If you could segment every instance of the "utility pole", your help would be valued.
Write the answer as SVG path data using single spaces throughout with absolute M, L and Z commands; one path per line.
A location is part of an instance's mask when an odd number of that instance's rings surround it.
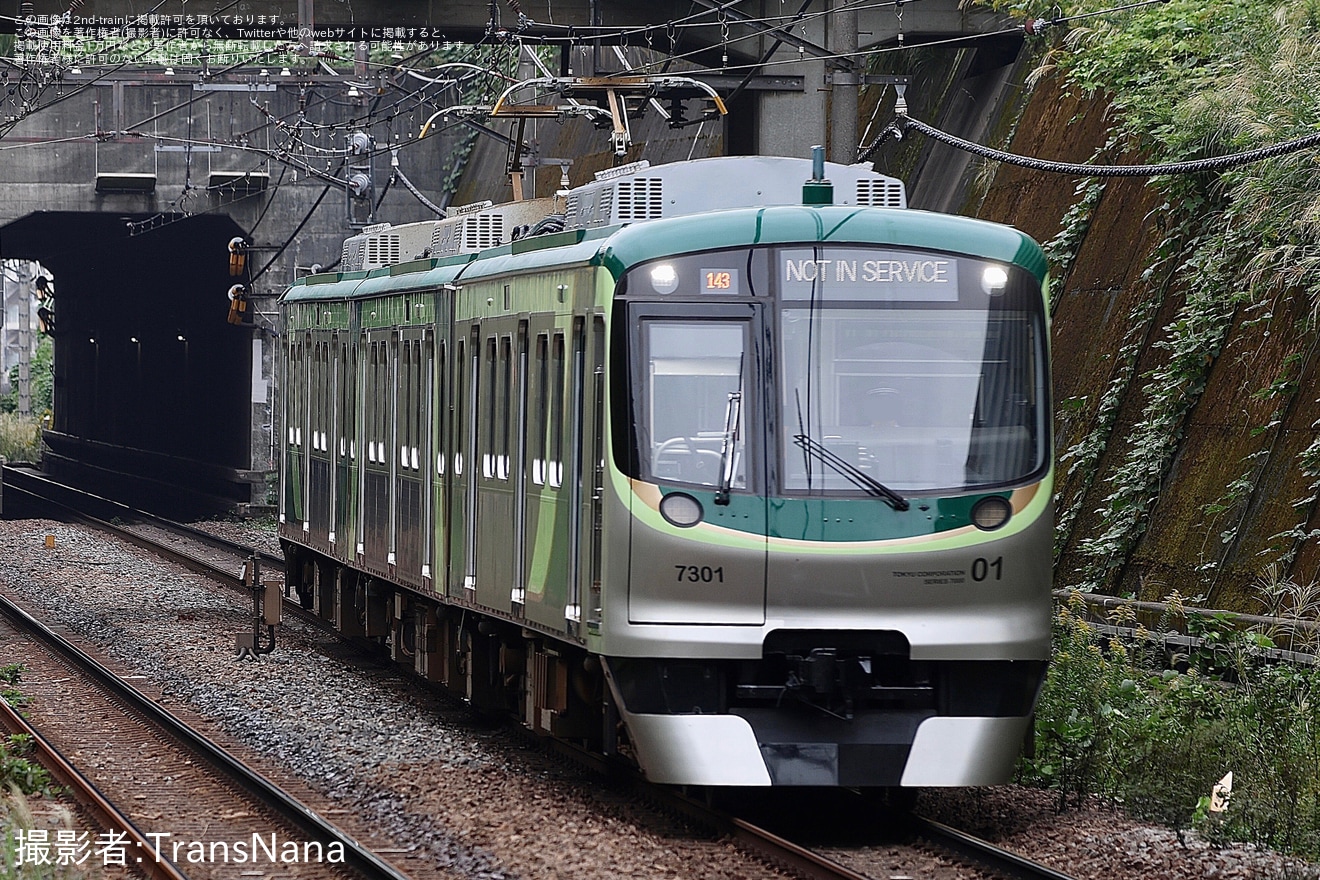
M 858 144 L 858 107 L 860 78 L 854 61 L 858 47 L 858 15 L 856 5 L 845 0 L 833 0 L 829 19 L 828 46 L 832 54 L 838 56 L 828 63 L 832 67 L 831 84 L 829 157 L 832 161 L 842 164 L 852 164 L 856 159 Z
M 25 261 L 19 261 L 15 263 L 18 286 L 18 318 L 17 335 L 19 352 L 18 399 L 17 413 L 25 418 L 31 415 L 30 374 L 31 352 L 31 304 L 35 274 L 32 263 Z
M 539 154 L 537 139 L 537 120 L 527 120 L 525 126 L 521 119 L 514 130 L 515 143 L 511 147 L 511 159 L 509 171 L 515 200 L 532 199 L 536 198 L 536 165 Z M 530 46 L 524 45 L 520 47 L 516 75 L 521 82 L 537 77 L 539 71 L 530 54 L 535 50 Z M 522 156 L 520 144 L 525 136 L 532 149 L 531 155 Z M 514 98 L 523 97 L 515 94 Z
M 315 26 L 314 15 L 314 5 L 313 0 L 298 0 L 298 5 L 299 53 L 306 58 L 311 58 L 315 44 L 314 35 Z

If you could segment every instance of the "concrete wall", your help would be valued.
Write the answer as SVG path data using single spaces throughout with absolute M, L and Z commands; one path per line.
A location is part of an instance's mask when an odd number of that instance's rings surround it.
M 249 334 L 242 356 L 208 364 L 208 374 L 227 387 L 241 383 L 250 411 L 239 443 L 249 450 L 245 468 L 261 473 L 272 467 L 275 299 L 299 271 L 315 263 L 328 267 L 339 260 L 343 239 L 355 232 L 349 218 L 365 223 L 379 199 L 375 219 L 403 223 L 435 216 L 401 184 L 384 189 L 391 170 L 389 153 L 374 158 L 372 199 L 350 203 L 342 188 L 272 158 L 278 152 L 339 178 L 347 176 L 339 165 L 353 121 L 373 108 L 374 96 L 350 97 L 341 82 L 296 83 L 277 74 L 197 87 L 198 76 L 154 74 L 92 82 L 99 72 L 90 69 L 66 79 L 66 99 L 28 117 L 4 138 L 8 149 L 0 168 L 0 257 L 39 259 L 49 267 L 65 266 L 64 278 L 56 277 L 56 313 L 77 324 L 77 315 L 98 314 L 95 324 L 120 323 L 106 319 L 104 299 L 130 301 L 143 290 L 175 286 L 203 324 L 212 319 L 227 331 Z M 250 255 L 254 320 L 247 330 L 225 326 L 230 279 L 209 267 L 226 262 L 228 232 L 213 240 L 182 237 L 195 252 L 180 255 L 165 281 L 144 281 L 152 268 L 134 264 L 134 253 L 152 253 L 151 240 L 216 216 L 229 218 L 256 248 Z M 381 144 L 398 144 L 399 169 L 434 203 L 446 200 L 438 185 L 447 173 L 453 139 L 446 135 L 418 141 L 416 136 L 433 107 L 416 104 L 395 114 L 376 112 L 377 124 L 365 129 Z M 77 402 L 65 405 L 66 427 L 80 436 L 122 432 L 94 419 Z M 95 386 L 67 350 L 62 370 L 64 392 Z M 215 184 L 222 173 L 266 175 L 268 186 L 262 191 Z M 152 181 L 146 192 L 107 191 L 106 184 L 137 185 Z M 107 235 L 98 222 L 120 218 L 105 241 Z M 264 489 L 254 488 L 253 504 L 264 500 Z M 384 95 L 374 107 L 377 111 L 394 97 Z

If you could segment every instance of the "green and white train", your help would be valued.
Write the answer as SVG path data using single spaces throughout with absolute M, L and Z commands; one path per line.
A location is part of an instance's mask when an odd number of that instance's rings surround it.
M 387 644 L 394 658 L 489 710 L 511 713 L 531 728 L 634 760 L 654 782 L 719 786 L 954 786 L 999 783 L 1011 775 L 1045 670 L 1050 636 L 1053 472 L 1045 260 L 1036 242 L 1006 226 L 907 209 L 902 183 L 862 167 L 768 157 L 735 157 L 616 169 L 554 199 L 462 209 L 446 220 L 367 230 L 346 242 L 341 271 L 302 278 L 282 297 L 281 526 L 289 586 L 341 630 Z

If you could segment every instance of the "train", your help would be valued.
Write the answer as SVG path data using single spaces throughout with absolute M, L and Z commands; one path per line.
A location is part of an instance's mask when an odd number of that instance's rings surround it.
M 280 530 L 287 590 L 345 634 L 377 641 L 399 663 L 486 711 L 509 715 L 528 728 L 634 764 L 654 783 L 714 787 L 799 786 L 879 789 L 996 784 L 1012 778 L 1048 663 L 1051 621 L 1053 457 L 1047 261 L 1036 242 L 1009 226 L 908 208 L 904 183 L 870 168 L 808 158 L 746 156 L 615 167 L 551 198 L 461 207 L 440 220 L 365 228 L 345 242 L 336 270 L 298 279 L 279 299 Z

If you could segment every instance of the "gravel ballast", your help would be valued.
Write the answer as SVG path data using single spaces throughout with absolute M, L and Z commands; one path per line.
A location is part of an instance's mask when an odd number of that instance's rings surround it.
M 45 520 L 0 521 L 0 539 L 8 550 L 0 581 L 48 622 L 62 624 L 159 686 L 164 704 L 186 704 L 262 757 L 279 781 L 305 787 L 329 804 L 330 820 L 367 829 L 384 854 L 409 852 L 434 866 L 435 876 L 497 878 L 766 878 L 787 876 L 723 842 L 671 823 L 575 768 L 564 767 L 501 728 L 484 726 L 460 707 L 434 696 L 392 668 L 300 620 L 285 618 L 276 651 L 259 662 L 236 662 L 233 637 L 248 627 L 245 598 L 102 534 Z M 1010 786 L 992 789 L 922 792 L 919 811 L 1049 864 L 1081 880 L 1239 878 L 1295 880 L 1320 876 L 1310 866 L 1245 847 L 1215 849 L 1191 838 L 1185 847 L 1172 831 L 1136 823 L 1100 805 L 1059 813 L 1053 794 Z M 838 857 L 875 877 L 934 876 L 860 847 Z

